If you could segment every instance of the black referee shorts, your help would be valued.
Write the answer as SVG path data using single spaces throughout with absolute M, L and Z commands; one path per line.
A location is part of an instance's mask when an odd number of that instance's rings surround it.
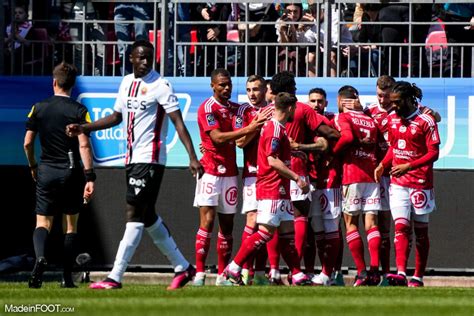
M 36 212 L 38 215 L 51 216 L 62 213 L 65 214 L 78 214 L 83 204 L 83 196 L 85 180 L 82 168 L 70 168 L 48 164 L 40 164 L 38 167 L 36 190 Z
M 139 163 L 137 164 L 130 164 L 126 166 L 127 189 L 126 200 L 128 204 L 137 207 L 142 207 L 151 205 L 155 205 L 158 196 L 165 167 L 164 165 Z

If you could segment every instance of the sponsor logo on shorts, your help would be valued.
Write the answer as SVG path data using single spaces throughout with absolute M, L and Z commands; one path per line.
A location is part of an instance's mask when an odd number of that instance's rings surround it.
M 135 195 L 137 195 L 140 193 L 141 189 L 146 187 L 146 181 L 143 179 L 137 179 L 130 177 L 129 180 L 129 185 L 133 186 L 134 188 Z
M 328 199 L 325 194 L 322 194 L 319 199 L 320 204 L 321 208 L 321 211 L 324 212 L 325 212 L 326 208 L 327 208 L 329 203 Z
M 415 208 L 423 208 L 427 205 L 428 201 L 427 195 L 426 195 L 424 191 L 418 190 L 417 191 L 413 191 L 410 195 L 410 199 Z
M 237 200 L 238 196 L 237 187 L 233 186 L 228 189 L 225 194 L 225 197 L 227 204 L 232 205 L 232 206 L 237 204 Z
M 351 205 L 372 205 L 379 204 L 381 203 L 380 198 L 351 198 L 350 197 L 349 202 Z

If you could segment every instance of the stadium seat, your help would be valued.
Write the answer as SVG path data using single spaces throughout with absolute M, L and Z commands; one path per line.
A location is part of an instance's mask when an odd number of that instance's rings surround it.
M 437 51 L 441 49 L 441 48 L 446 49 L 447 47 L 447 40 L 445 31 L 441 31 L 435 31 L 430 33 L 427 37 L 425 44 L 426 49 L 428 49 L 431 47 L 433 51 Z
M 239 34 L 238 30 L 231 30 L 227 32 L 227 41 L 230 42 L 239 42 Z

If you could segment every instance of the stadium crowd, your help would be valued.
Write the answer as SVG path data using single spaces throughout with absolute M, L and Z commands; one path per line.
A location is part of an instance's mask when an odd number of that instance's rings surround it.
M 208 76 L 213 69 L 221 67 L 230 70 L 232 75 L 245 76 L 252 74 L 271 76 L 279 71 L 288 70 L 299 76 L 323 76 L 323 59 L 327 58 L 329 65 L 328 76 L 377 77 L 384 74 L 399 77 L 413 76 L 418 77 L 472 77 L 471 53 L 474 35 L 474 5 L 470 3 L 420 4 L 388 4 L 340 3 L 332 6 L 330 15 L 325 14 L 324 6 L 308 1 L 289 3 L 191 3 L 179 2 L 169 6 L 169 28 L 162 33 L 159 9 L 151 3 L 74 1 L 66 0 L 50 1 L 45 5 L 34 2 L 28 9 L 28 1 L 16 0 L 16 6 L 4 7 L 6 26 L 4 35 L 5 55 L 5 74 L 51 74 L 53 66 L 64 60 L 73 63 L 83 75 L 124 75 L 132 72 L 128 57 L 133 40 L 147 39 L 160 41 L 166 34 L 168 62 L 165 75 L 186 76 Z M 331 32 L 329 44 L 325 46 L 326 26 L 330 22 Z M 409 27 L 410 22 L 420 23 Z M 324 20 L 329 15 L 332 21 Z

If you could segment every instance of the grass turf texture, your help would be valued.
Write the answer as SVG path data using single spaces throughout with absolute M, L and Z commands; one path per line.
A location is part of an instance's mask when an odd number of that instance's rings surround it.
M 93 291 L 82 285 L 77 289 L 60 289 L 57 283 L 45 283 L 41 289 L 28 289 L 26 283 L 0 283 L 0 315 L 6 315 L 6 305 L 61 304 L 60 308 L 75 309 L 69 314 L 80 315 L 128 315 L 167 315 L 208 316 L 217 315 L 222 316 L 243 315 L 247 316 L 258 315 L 348 315 L 352 316 L 405 315 L 457 315 L 474 315 L 474 288 L 467 288 L 368 288 L 272 287 L 238 287 L 226 288 L 210 286 L 199 288 L 187 287 L 178 291 L 166 291 L 166 287 L 161 285 L 144 285 L 126 284 L 122 290 Z

